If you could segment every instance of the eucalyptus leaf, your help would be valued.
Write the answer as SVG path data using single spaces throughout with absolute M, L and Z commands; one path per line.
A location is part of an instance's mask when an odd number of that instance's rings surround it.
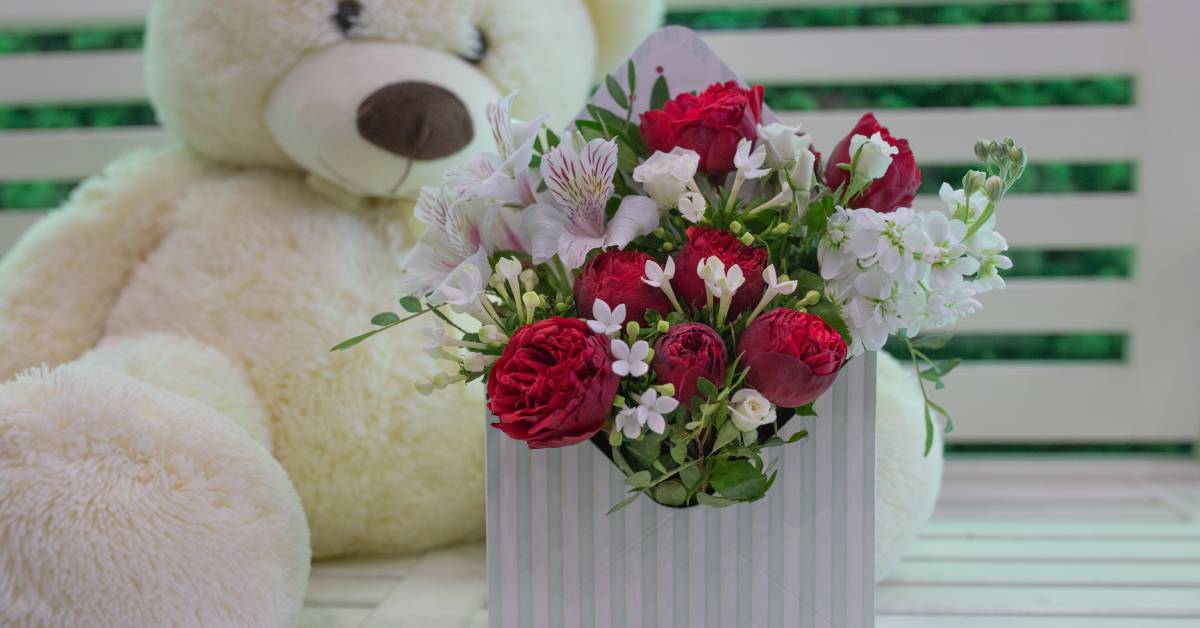
M 679 506 L 684 504 L 687 499 L 687 491 L 679 481 L 669 480 L 658 485 L 654 490 L 654 499 L 661 504 L 671 506 Z
M 608 75 L 606 78 L 606 87 L 609 94 L 617 105 L 623 109 L 629 109 L 629 101 L 626 94 L 615 77 Z
M 610 515 L 623 509 L 629 505 L 639 497 L 641 496 L 641 493 L 635 493 L 625 498 L 610 508 L 606 515 Z
M 717 508 L 723 508 L 737 504 L 733 500 L 717 496 L 712 496 L 705 493 L 698 493 L 696 496 L 697 502 L 701 505 Z
M 630 475 L 626 478 L 626 484 L 637 489 L 643 489 L 650 486 L 652 479 L 649 471 L 644 470 Z
M 652 90 L 650 106 L 651 109 L 662 109 L 670 99 L 670 93 L 667 78 L 663 75 L 659 75 L 654 84 Z
M 720 429 L 713 447 L 713 451 L 719 451 L 727 445 L 736 441 L 740 438 L 741 433 L 732 422 L 726 422 Z
M 419 313 L 423 308 L 419 298 L 412 296 L 405 296 L 399 300 L 399 303 L 404 310 L 410 313 Z
M 371 320 L 371 324 L 380 327 L 388 326 L 398 324 L 401 319 L 395 312 L 385 312 L 375 315 Z M 419 304 L 418 306 L 418 312 L 420 309 Z

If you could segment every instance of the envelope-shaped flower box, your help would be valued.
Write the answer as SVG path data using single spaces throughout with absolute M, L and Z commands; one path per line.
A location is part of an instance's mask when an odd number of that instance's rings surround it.
M 490 626 L 496 628 L 868 628 L 874 624 L 874 353 L 867 353 L 848 362 L 831 390 L 816 403 L 817 417 L 796 417 L 786 425 L 785 434 L 805 428 L 811 435 L 797 443 L 771 450 L 770 457 L 779 459 L 777 481 L 764 498 L 752 504 L 727 507 L 667 508 L 644 497 L 608 516 L 606 512 L 626 495 L 625 477 L 601 450 L 589 443 L 557 449 L 533 450 L 491 428 L 487 437 L 487 536 Z

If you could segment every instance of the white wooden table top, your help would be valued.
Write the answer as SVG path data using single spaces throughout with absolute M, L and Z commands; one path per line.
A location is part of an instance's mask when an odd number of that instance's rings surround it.
M 878 628 L 1200 628 L 1200 463 L 1183 459 L 1083 458 L 970 458 L 949 459 L 936 517 L 888 579 L 878 587 Z M 304 628 L 395 627 L 406 628 L 486 628 L 484 549 L 474 545 L 413 558 L 346 561 L 315 564 L 301 624 Z

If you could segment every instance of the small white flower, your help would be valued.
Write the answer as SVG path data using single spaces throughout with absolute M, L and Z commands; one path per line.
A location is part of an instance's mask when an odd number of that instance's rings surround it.
M 432 352 L 437 351 L 443 348 L 449 343 L 450 339 L 443 324 L 439 322 L 422 329 L 422 334 L 426 340 L 421 345 L 422 349 L 428 352 Z
M 647 260 L 645 264 L 645 275 L 642 280 L 646 284 L 652 287 L 661 288 L 664 284 L 668 284 L 674 278 L 675 272 L 675 264 L 673 258 L 669 257 L 664 266 L 660 266 L 653 260 Z
M 481 327 L 478 333 L 481 342 L 492 346 L 502 345 L 508 342 L 509 338 L 499 330 L 497 326 L 492 324 L 488 324 Z
M 748 432 L 775 421 L 776 417 L 776 411 L 773 405 L 760 393 L 753 389 L 745 388 L 736 392 L 731 398 L 730 417 L 734 425 L 742 432 Z
M 620 304 L 615 308 L 611 308 L 603 299 L 596 299 L 593 305 L 593 320 L 586 321 L 588 326 L 595 333 L 612 336 L 620 332 L 627 316 L 627 310 L 625 304 Z
M 508 257 L 499 260 L 496 264 L 495 268 L 497 273 L 510 283 L 518 282 L 523 268 L 522 262 L 514 257 Z
M 637 408 L 627 408 L 620 411 L 615 418 L 615 426 L 618 431 L 622 432 L 625 437 L 631 439 L 636 439 L 641 436 L 643 424 L 639 419 L 638 415 Z
M 899 149 L 883 139 L 880 133 L 876 132 L 869 138 L 860 134 L 853 136 L 850 143 L 850 154 L 852 158 L 857 154 L 856 175 L 872 180 L 877 179 L 885 174 L 893 161 L 892 156 L 898 153 Z
M 636 410 L 639 423 L 647 426 L 654 433 L 661 434 L 665 433 L 666 425 L 664 415 L 674 411 L 680 403 L 672 397 L 666 396 L 660 397 L 655 389 L 649 388 L 638 399 L 639 405 Z
M 794 193 L 790 185 L 783 180 L 780 192 L 770 199 L 764 202 L 753 209 L 748 213 L 754 214 L 760 211 L 773 208 L 790 205 L 795 201 Z
M 763 272 L 763 279 L 767 287 L 767 291 L 779 295 L 789 295 L 795 292 L 798 287 L 798 281 L 791 280 L 780 282 L 778 278 L 777 271 L 772 263 Z
M 758 179 L 770 173 L 770 169 L 761 168 L 766 160 L 766 151 L 764 146 L 760 145 L 754 148 L 751 140 L 743 138 L 739 141 L 734 158 L 734 164 L 739 174 L 746 179 Z
M 712 256 L 700 261 L 697 266 L 697 274 L 707 285 L 714 285 L 720 277 L 724 277 L 725 273 L 725 265 L 717 256 Z
M 705 213 L 707 209 L 707 202 L 705 198 L 702 194 L 695 192 L 687 192 L 678 198 L 678 208 L 681 215 L 690 222 L 697 223 L 704 219 Z
M 648 196 L 655 200 L 663 210 L 674 207 L 686 190 L 695 186 L 694 180 L 701 157 L 694 151 L 682 148 L 676 148 L 669 153 L 656 152 L 633 170 L 633 180 L 642 184 Z
M 650 347 L 647 341 L 639 340 L 630 346 L 620 339 L 612 339 L 610 348 L 615 360 L 612 365 L 613 372 L 622 377 L 630 376 L 635 377 L 640 377 L 648 373 L 649 367 L 646 361 L 650 352 Z
M 745 283 L 745 279 L 744 274 L 740 266 L 734 265 L 727 269 L 723 277 L 718 278 L 717 285 L 721 292 L 722 297 L 727 296 L 732 297 Z
M 469 372 L 476 373 L 480 373 L 497 360 L 496 356 L 489 356 L 474 352 L 467 352 L 463 359 L 463 368 Z

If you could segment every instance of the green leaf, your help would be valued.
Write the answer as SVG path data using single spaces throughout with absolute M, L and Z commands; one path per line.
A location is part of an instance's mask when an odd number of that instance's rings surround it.
M 406 296 L 400 299 L 399 303 L 404 310 L 410 313 L 419 313 L 423 308 L 419 298 L 412 296 Z
M 385 312 L 375 315 L 371 320 L 371 324 L 380 327 L 395 325 L 399 323 L 401 319 L 396 313 L 390 312 Z M 421 309 L 418 305 L 418 311 Z
M 718 390 L 714 383 L 706 378 L 702 377 L 697 379 L 697 389 L 707 400 L 714 399 L 719 395 Z
M 813 417 L 817 416 L 814 403 L 811 403 L 794 409 L 794 415 L 798 417 Z
M 608 75 L 606 78 L 606 87 L 609 94 L 617 105 L 623 109 L 629 110 L 629 101 L 624 91 L 615 77 Z
M 797 442 L 806 438 L 809 436 L 809 432 L 806 430 L 800 430 L 787 439 L 787 443 L 790 444 Z
M 698 493 L 696 496 L 697 502 L 701 505 L 717 508 L 724 508 L 735 504 L 735 501 L 721 497 L 715 496 L 711 496 L 705 493 Z
M 384 330 L 381 329 L 377 329 L 344 341 L 333 347 L 330 351 L 333 352 L 341 351 L 349 349 L 359 344 Z
M 671 458 L 678 464 L 682 465 L 686 461 L 687 455 L 687 442 L 682 442 L 671 447 L 670 452 Z
M 605 515 L 610 515 L 623 509 L 641 496 L 641 493 L 635 493 L 623 499 L 612 507 L 609 510 Z
M 750 501 L 760 498 L 766 491 L 769 479 L 756 469 L 752 463 L 743 459 L 734 460 L 726 459 L 718 462 L 714 467 L 711 482 L 713 486 L 721 496 L 738 501 Z
M 618 167 L 623 172 L 631 172 L 641 164 L 633 149 L 628 146 L 624 141 L 618 140 L 617 144 L 618 148 Z
M 642 467 L 650 467 L 659 457 L 661 453 L 661 444 L 664 437 L 648 432 L 640 438 L 636 440 L 629 440 L 625 442 L 625 449 L 632 454 L 640 462 Z
M 631 100 L 636 99 L 637 85 L 637 76 L 636 67 L 633 61 L 629 60 L 627 64 L 627 83 L 630 95 L 632 96 Z
M 795 293 L 802 297 L 810 291 L 824 292 L 825 284 L 824 280 L 817 274 L 804 269 L 794 268 L 788 274 L 789 278 L 798 282 L 798 287 Z
M 924 411 L 925 425 L 926 431 L 923 455 L 927 458 L 930 453 L 932 448 L 934 437 L 934 423 L 929 405 L 926 403 Z
M 679 476 L 680 481 L 687 487 L 689 491 L 697 489 L 701 478 L 701 472 L 699 468 L 695 466 L 691 466 L 680 471 Z
M 650 486 L 652 479 L 649 471 L 643 470 L 628 476 L 626 479 L 626 484 L 637 489 L 643 489 Z
M 688 423 L 684 427 L 684 429 L 690 431 L 697 429 L 702 425 L 702 421 L 693 421 Z
M 663 108 L 670 99 L 670 93 L 667 80 L 664 75 L 659 75 L 654 84 L 652 90 L 650 108 L 655 110 Z
M 732 422 L 728 422 L 721 427 L 713 447 L 714 452 L 719 451 L 727 445 L 738 440 L 741 435 L 741 433 Z
M 912 345 L 917 348 L 924 349 L 937 350 L 943 348 L 952 338 L 953 334 L 949 333 L 939 333 L 935 334 L 924 334 L 919 336 L 911 341 Z
M 613 448 L 612 453 L 613 461 L 617 466 L 626 476 L 633 475 L 634 471 L 623 454 L 621 448 Z
M 654 499 L 661 504 L 671 506 L 679 506 L 684 504 L 687 499 L 687 492 L 683 485 L 679 482 L 674 480 L 668 480 L 658 485 L 654 490 Z

